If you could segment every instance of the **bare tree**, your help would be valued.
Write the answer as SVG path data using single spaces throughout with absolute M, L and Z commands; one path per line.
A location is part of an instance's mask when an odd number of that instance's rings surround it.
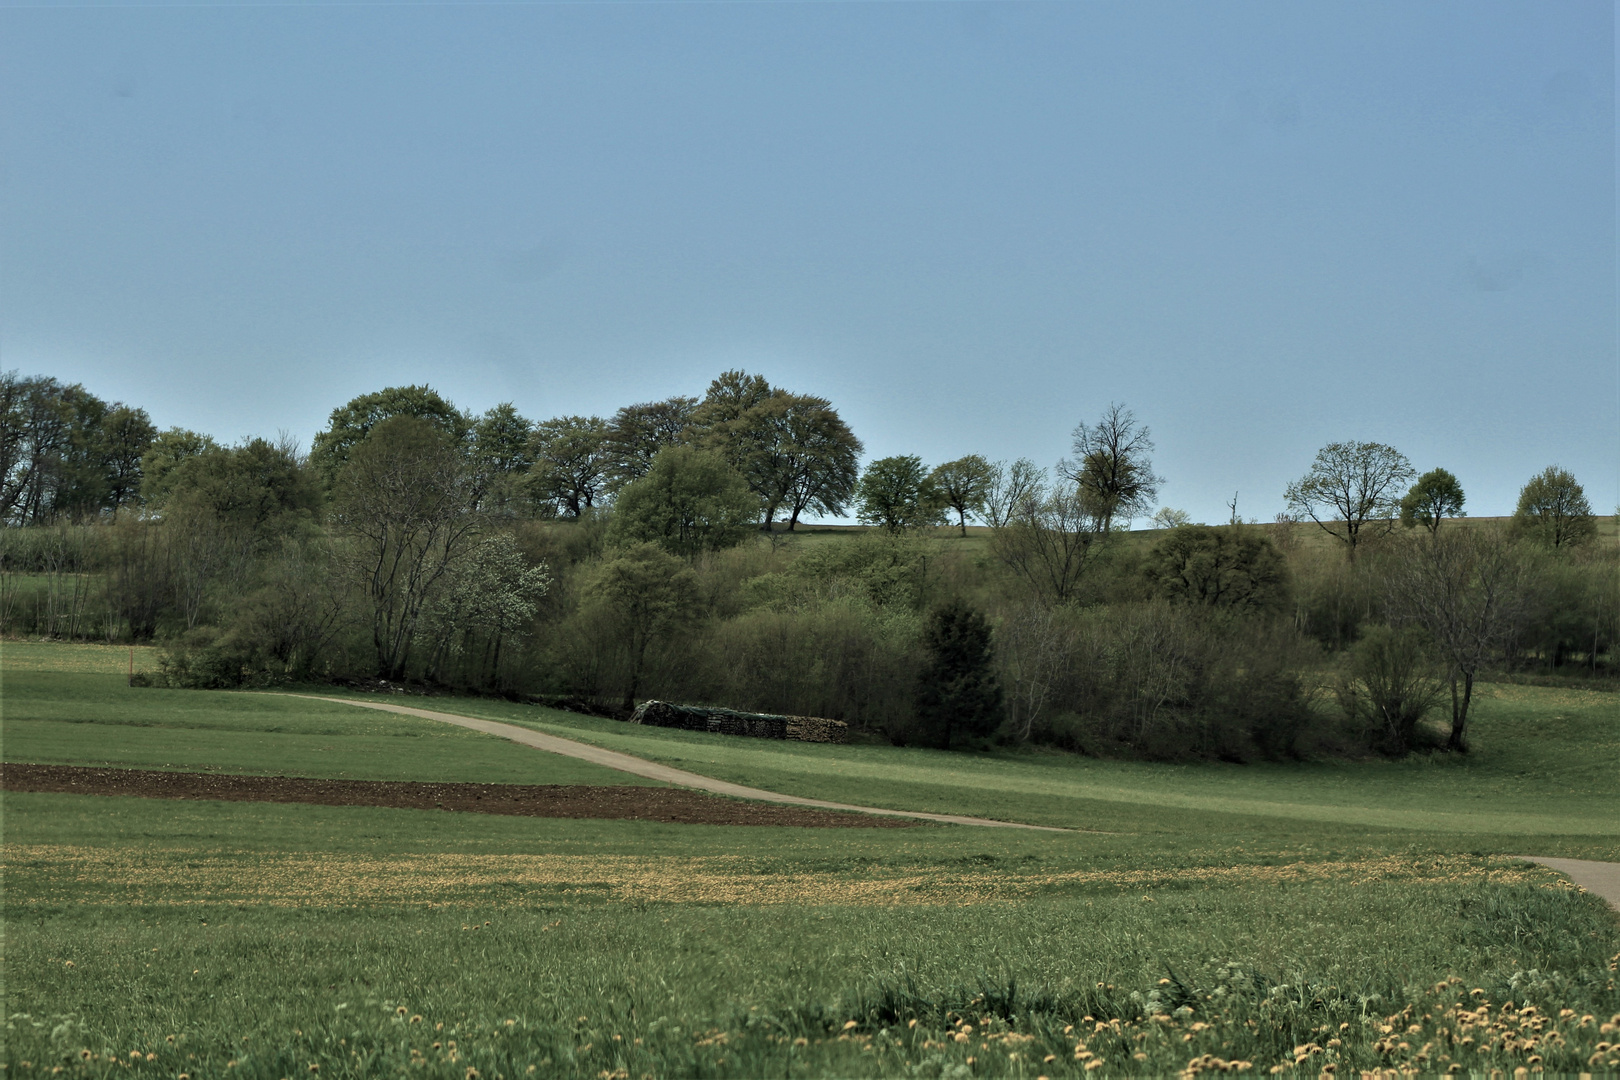
M 1387 534 L 1395 527 L 1404 485 L 1417 475 L 1406 457 L 1389 445 L 1369 442 L 1330 443 L 1319 451 L 1309 473 L 1286 488 L 1289 510 L 1313 519 L 1323 530 L 1346 544 L 1348 556 L 1354 561 L 1359 545 Z
M 1010 464 L 1001 461 L 992 466 L 984 497 L 984 520 L 993 530 L 1005 527 L 1029 494 L 1045 483 L 1044 471 L 1028 458 L 1020 458 Z
M 1099 538 L 1098 519 L 1077 488 L 1066 484 L 1049 492 L 1043 482 L 1027 491 L 1007 523 L 993 532 L 992 547 L 1000 559 L 1029 585 L 1037 600 L 1044 604 L 1062 604 L 1074 599 L 1094 545 Z
M 1147 515 L 1154 503 L 1163 478 L 1153 473 L 1150 455 L 1154 449 L 1149 427 L 1137 423 L 1132 410 L 1113 402 L 1095 426 L 1082 423 L 1073 431 L 1074 462 L 1060 465 L 1060 472 L 1077 484 L 1083 500 L 1100 522 L 1103 534 L 1112 530 L 1115 517 L 1126 519 Z
M 1452 724 L 1447 749 L 1464 750 L 1473 683 L 1480 669 L 1501 651 L 1527 608 L 1529 571 L 1520 553 L 1498 529 L 1481 529 L 1439 531 L 1402 546 L 1387 579 L 1389 607 L 1396 617 L 1426 629 L 1447 669 L 1452 707 Z

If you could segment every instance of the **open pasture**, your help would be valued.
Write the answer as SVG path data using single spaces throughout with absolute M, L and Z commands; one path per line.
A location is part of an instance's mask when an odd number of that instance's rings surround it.
M 1056 754 L 948 755 L 878 746 L 759 744 L 622 725 L 490 700 L 433 699 L 429 707 L 516 722 L 758 786 L 879 805 L 972 813 L 1091 829 L 1060 834 L 931 826 L 900 829 L 796 829 L 506 817 L 418 810 L 7 793 L 5 798 L 7 1071 L 13 1075 L 368 1076 L 1050 1076 L 1215 1070 L 1317 1073 L 1386 1067 L 1600 1071 L 1616 1067 L 1620 917 L 1516 853 L 1620 857 L 1620 818 L 1610 786 L 1618 721 L 1606 695 L 1496 686 L 1481 705 L 1476 755 L 1434 762 L 1196 768 L 1082 760 Z M 631 778 L 567 761 L 442 724 L 274 695 L 128 689 L 114 673 L 13 669 L 9 644 L 3 683 L 5 760 L 370 778 L 624 784 Z

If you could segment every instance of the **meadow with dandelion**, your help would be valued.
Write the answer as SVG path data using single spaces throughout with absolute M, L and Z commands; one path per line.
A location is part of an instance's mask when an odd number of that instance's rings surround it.
M 1478 749 L 1467 761 L 1207 768 L 1085 761 L 1054 754 L 944 755 L 882 746 L 808 747 L 718 743 L 680 732 L 630 732 L 604 721 L 487 700 L 456 701 L 457 710 L 527 723 L 764 787 L 1048 822 L 1071 830 L 1045 833 L 947 827 L 832 829 L 510 817 L 434 810 L 7 792 L 5 796 L 6 1030 L 0 1065 L 11 1076 L 591 1078 L 809 1076 L 1047 1077 L 1137 1074 L 1612 1073 L 1620 1069 L 1620 915 L 1553 872 L 1511 857 L 1515 852 L 1620 858 L 1620 819 L 1606 775 L 1620 731 L 1607 695 L 1503 685 L 1482 693 Z M 624 776 L 423 721 L 264 695 L 129 690 L 80 651 L 52 671 L 49 652 L 14 657 L 7 644 L 4 731 L 6 760 L 382 779 L 499 779 L 513 783 L 626 783 Z

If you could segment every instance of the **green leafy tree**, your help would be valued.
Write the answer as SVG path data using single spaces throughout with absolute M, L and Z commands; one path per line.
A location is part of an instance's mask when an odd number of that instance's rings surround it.
M 143 455 L 141 463 L 141 497 L 144 503 L 155 506 L 163 502 L 174 485 L 176 471 L 188 459 L 220 448 L 212 437 L 178 427 L 173 427 L 156 434 Z
M 1235 611 L 1264 611 L 1279 608 L 1287 599 L 1288 577 L 1285 559 L 1268 538 L 1243 526 L 1218 528 L 1200 525 L 1186 525 L 1174 528 L 1151 550 L 1142 571 L 1153 590 L 1168 599 Z
M 392 387 L 357 397 L 330 413 L 328 428 L 315 436 L 310 451 L 310 463 L 324 484 L 330 485 L 354 448 L 380 423 L 392 417 L 409 416 L 424 420 L 440 430 L 458 447 L 466 441 L 472 429 L 472 420 L 427 385 Z
M 1152 522 L 1156 529 L 1174 529 L 1192 524 L 1190 516 L 1184 511 L 1168 507 L 1162 507 L 1153 515 Z
M 1595 535 L 1596 527 L 1591 508 L 1582 487 L 1570 472 L 1555 465 L 1550 466 L 1534 477 L 1522 488 L 1513 519 L 1514 531 L 1553 549 L 1565 548 L 1583 543 Z
M 479 520 L 475 513 L 467 457 L 459 443 L 438 424 L 412 416 L 394 416 L 375 425 L 364 440 L 352 447 L 334 487 L 331 517 L 339 533 L 349 538 L 349 571 L 369 603 L 378 676 L 397 680 L 405 677 L 425 605 L 466 548 L 476 539 Z
M 1096 425 L 1079 424 L 1073 432 L 1074 462 L 1060 465 L 1060 471 L 1078 485 L 1083 502 L 1099 520 L 1101 533 L 1106 534 L 1112 530 L 1116 517 L 1125 520 L 1144 515 L 1152 507 L 1163 479 L 1152 471 L 1151 454 L 1154 449 L 1149 428 L 1136 422 L 1132 411 L 1116 403 L 1109 406 Z
M 932 735 L 941 749 L 949 749 L 954 735 L 983 738 L 993 734 L 1004 718 L 1003 695 L 995 670 L 990 627 L 983 614 L 956 600 L 933 611 L 928 621 L 925 637 L 928 658 L 920 676 L 916 701 L 916 716 L 924 731 Z
M 653 541 L 672 553 L 684 557 L 735 546 L 751 533 L 758 514 L 758 501 L 745 480 L 718 455 L 677 444 L 658 452 L 646 474 L 623 487 L 616 501 L 611 533 L 618 540 L 634 542 Z
M 1341 684 L 1338 690 L 1339 703 L 1349 719 L 1364 725 L 1374 748 L 1390 756 L 1402 756 L 1417 748 L 1423 719 L 1440 701 L 1445 689 L 1436 676 L 1436 664 L 1423 631 L 1415 627 L 1394 628 L 1374 625 L 1352 649 L 1350 661 L 1352 680 Z
M 870 464 L 860 479 L 856 495 L 858 520 L 865 524 L 879 526 L 892 533 L 940 523 L 943 519 L 942 505 L 928 472 L 918 456 L 904 455 L 878 459 Z
M 1400 489 L 1417 475 L 1406 457 L 1389 445 L 1369 442 L 1332 443 L 1320 450 L 1308 474 L 1287 487 L 1286 496 L 1289 509 L 1316 522 L 1323 530 L 1345 544 L 1348 557 L 1354 561 L 1360 545 L 1390 533 L 1400 510 Z
M 107 495 L 106 504 L 109 509 L 115 510 L 138 502 L 142 485 L 142 461 L 156 435 L 156 430 L 145 410 L 116 403 L 104 416 L 101 426 L 101 454 L 105 470 Z
M 786 509 L 790 531 L 807 509 L 840 515 L 855 489 L 862 446 L 825 398 L 793 393 L 772 387 L 763 377 L 738 370 L 726 372 L 716 379 L 694 412 L 686 437 L 695 445 L 716 452 L 743 476 L 760 501 L 763 529 L 769 529 L 780 510 Z
M 651 647 L 695 620 L 698 591 L 696 574 L 682 561 L 650 541 L 630 547 L 600 564 L 585 582 L 583 596 L 586 603 L 600 609 L 614 621 L 625 654 L 628 672 L 622 704 L 627 712 L 634 708 Z
M 498 682 L 503 646 L 526 636 L 552 581 L 547 564 L 528 562 L 511 533 L 501 532 L 484 538 L 453 564 L 429 605 L 428 616 L 435 644 L 428 668 L 440 680 L 446 659 L 476 651 L 482 652 L 481 677 Z
M 535 462 L 533 442 L 534 424 L 519 414 L 512 402 L 498 404 L 486 412 L 474 423 L 472 431 L 472 463 L 475 494 L 481 510 L 500 516 L 508 516 L 515 512 L 521 500 L 522 488 Z
M 994 469 L 986 459 L 975 454 L 940 465 L 933 470 L 930 480 L 942 503 L 957 513 L 961 535 L 966 536 L 966 520 L 968 516 L 982 517 L 986 514 L 985 506 L 994 476 Z
M 1443 468 L 1436 468 L 1422 475 L 1400 501 L 1400 520 L 1403 526 L 1411 528 L 1421 525 L 1433 534 L 1438 531 L 1441 521 L 1447 517 L 1461 516 L 1465 500 L 1463 489 L 1455 476 Z
M 536 500 L 571 518 L 579 519 L 606 494 L 610 462 L 606 442 L 609 427 L 600 417 L 564 416 L 542 422 L 536 427 L 532 445 L 535 463 L 530 474 L 530 492 Z
M 683 441 L 699 400 L 689 396 L 675 396 L 662 401 L 642 403 L 621 407 L 609 422 L 606 443 L 610 489 L 614 491 L 646 474 L 659 451 Z

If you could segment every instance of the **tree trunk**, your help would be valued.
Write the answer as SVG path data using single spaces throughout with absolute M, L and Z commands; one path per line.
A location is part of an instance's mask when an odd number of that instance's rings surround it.
M 1447 749 L 1451 751 L 1466 752 L 1465 734 L 1474 674 L 1471 670 L 1464 670 L 1463 675 L 1463 693 L 1459 710 L 1454 713 L 1453 726 L 1448 740 Z

